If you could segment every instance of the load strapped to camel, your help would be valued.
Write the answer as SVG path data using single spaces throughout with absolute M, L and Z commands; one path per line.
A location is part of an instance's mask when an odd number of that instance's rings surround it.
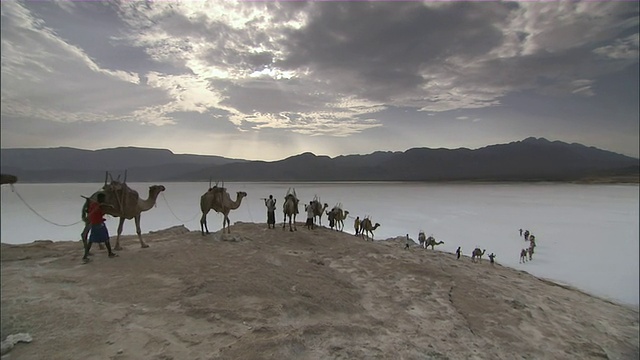
M 283 209 L 286 208 L 287 202 L 287 200 L 292 199 L 293 199 L 294 203 L 294 208 L 295 214 L 299 214 L 298 206 L 299 200 L 296 193 L 295 188 L 289 188 L 285 196 L 285 201 L 283 204 Z
M 87 223 L 88 210 L 90 202 L 96 201 L 98 193 L 103 193 L 105 196 L 105 203 L 110 204 L 117 204 L 114 207 L 114 211 L 123 215 L 129 204 L 137 204 L 139 197 L 138 192 L 128 187 L 126 183 L 127 171 L 125 170 L 124 182 L 120 182 L 118 177 L 115 181 L 111 174 L 107 171 L 105 175 L 105 180 L 102 189 L 94 193 L 88 198 L 83 196 L 86 200 L 82 209 L 82 220 Z M 109 183 L 106 182 L 110 179 Z

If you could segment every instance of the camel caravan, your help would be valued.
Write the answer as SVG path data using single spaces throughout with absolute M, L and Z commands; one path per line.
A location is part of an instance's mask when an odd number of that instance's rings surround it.
M 153 185 L 149 187 L 146 199 L 141 198 L 138 192 L 128 186 L 126 182 L 127 172 L 124 172 L 124 180 L 120 182 L 120 177 L 114 180 L 110 173 L 106 172 L 103 187 L 85 199 L 82 209 L 82 220 L 85 226 L 81 234 L 81 239 L 87 255 L 91 255 L 87 250 L 91 248 L 88 236 L 92 227 L 88 212 L 92 203 L 98 203 L 100 198 L 99 206 L 103 215 L 110 215 L 119 219 L 115 246 L 114 250 L 122 250 L 120 240 L 125 220 L 134 220 L 138 239 L 142 249 L 150 246 L 143 239 L 141 228 L 141 214 L 155 207 L 158 196 L 167 189 L 162 185 Z M 247 194 L 243 191 L 238 191 L 234 201 L 223 184 L 211 186 L 211 179 L 208 189 L 200 198 L 200 210 L 202 214 L 200 220 L 200 228 L 202 236 L 210 234 L 207 223 L 207 215 L 212 210 L 223 215 L 221 230 L 223 234 L 231 232 L 229 213 L 239 208 Z M 311 223 L 309 229 L 313 229 L 316 223 L 322 227 L 322 215 L 326 213 L 330 229 L 342 232 L 344 228 L 344 221 L 349 217 L 349 211 L 344 210 L 341 203 L 336 204 L 331 210 L 327 210 L 330 205 L 323 203 L 317 195 L 305 207 L 307 214 L 307 224 Z M 285 195 L 282 207 L 283 213 L 283 231 L 288 227 L 290 232 L 297 231 L 296 218 L 299 212 L 299 199 L 294 188 L 289 188 Z M 372 221 L 370 217 L 366 216 L 361 220 L 358 216 L 354 223 L 355 235 L 361 237 L 364 241 L 374 240 L 374 231 L 381 225 Z M 524 235 L 525 241 L 529 241 L 529 247 L 520 251 L 520 263 L 531 261 L 536 245 L 534 236 L 527 231 L 523 232 L 520 228 L 520 236 Z M 444 241 L 436 241 L 432 234 L 427 237 L 424 231 L 420 230 L 418 237 L 418 241 L 421 248 L 434 250 L 437 245 L 444 244 Z M 471 262 L 480 263 L 486 251 L 476 247 L 471 254 Z M 8 174 L 0 174 L 0 184 L 14 184 L 19 180 L 16 176 Z M 405 248 L 409 249 L 409 243 L 414 241 L 407 235 L 407 243 Z M 489 256 L 492 265 L 496 256 L 492 252 Z M 104 249 L 103 243 L 98 242 L 100 249 Z M 460 258 L 460 247 L 456 255 Z M 107 248 L 111 251 L 107 238 Z M 275 201 L 271 210 L 275 209 Z M 110 252 L 109 255 L 117 256 Z

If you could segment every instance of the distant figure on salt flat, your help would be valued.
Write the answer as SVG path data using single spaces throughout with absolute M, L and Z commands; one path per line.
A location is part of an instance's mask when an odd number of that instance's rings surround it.
M 359 216 L 357 216 L 354 222 L 355 234 L 356 236 L 359 235 L 360 224 L 360 220 Z
M 410 238 L 408 233 L 407 235 L 406 233 L 406 240 L 405 249 L 409 249 L 410 247 L 410 243 L 413 242 Z
M 425 248 L 426 250 L 426 244 L 425 246 L 426 240 L 426 236 L 424 232 L 424 231 L 421 230 L 419 233 L 418 238 L 420 245 L 420 246 Z
M 494 258 L 497 256 L 493 253 L 492 253 L 489 255 L 488 256 L 490 260 L 490 262 L 493 266 L 494 262 Z
M 532 249 L 536 247 L 535 236 L 533 235 L 531 235 L 529 236 L 530 246 Z
M 276 203 L 276 199 L 273 198 L 273 195 L 269 195 L 269 199 L 264 199 L 265 203 L 266 208 L 267 206 L 267 220 L 268 228 L 274 228 L 275 230 L 275 217 Z
M 529 247 L 527 251 L 529 259 L 530 262 L 532 259 L 533 251 L 532 247 Z
M 520 259 L 519 263 L 523 263 L 526 262 L 527 252 L 527 250 L 526 249 L 522 249 L 520 255 Z
M 528 241 L 530 233 L 529 230 L 525 230 L 524 235 L 525 241 Z
M 458 247 L 456 251 L 457 259 L 459 259 L 461 255 L 461 247 Z
M 519 229 L 519 233 L 522 238 L 523 232 L 523 230 L 521 229 Z

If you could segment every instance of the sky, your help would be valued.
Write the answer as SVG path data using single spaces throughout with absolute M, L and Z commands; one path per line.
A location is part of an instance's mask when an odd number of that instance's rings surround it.
M 635 1 L 456 2 L 276 1 L 9 1 L 1 1 L 1 148 L 71 147 L 91 150 L 127 146 L 171 149 L 175 153 L 205 154 L 252 160 L 277 160 L 305 152 L 331 156 L 405 150 L 417 147 L 442 148 L 474 148 L 521 140 L 531 136 L 587 145 L 639 158 L 639 3 Z

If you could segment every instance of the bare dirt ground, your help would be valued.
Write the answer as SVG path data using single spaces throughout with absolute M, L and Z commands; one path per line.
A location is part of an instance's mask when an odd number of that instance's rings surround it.
M 135 236 L 125 236 L 118 258 L 109 259 L 104 251 L 94 249 L 93 261 L 83 266 L 81 242 L 40 242 L 24 245 L 1 245 L 1 333 L 3 341 L 10 334 L 29 333 L 34 340 L 30 343 L 17 343 L 4 359 L 385 359 L 639 359 L 639 311 L 619 305 L 486 261 L 473 264 L 468 256 L 457 260 L 453 254 L 413 247 L 405 251 L 403 239 L 367 242 L 358 237 L 320 227 L 310 232 L 300 223 L 296 232 L 268 229 L 265 224 L 236 223 L 229 234 L 214 233 L 204 237 L 181 226 L 143 235 L 150 248 L 141 249 Z

